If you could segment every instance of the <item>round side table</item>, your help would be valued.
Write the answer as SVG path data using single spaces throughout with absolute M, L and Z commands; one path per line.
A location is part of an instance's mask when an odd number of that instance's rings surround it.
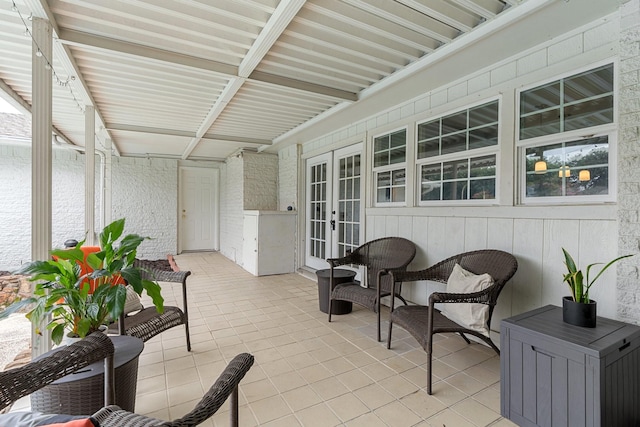
M 104 406 L 104 361 L 98 361 L 78 371 L 68 375 L 33 393 L 30 397 L 32 410 L 44 413 L 78 415 L 91 415 Z M 134 412 L 137 383 L 138 363 L 139 357 L 144 347 L 143 341 L 135 337 L 123 335 L 109 336 L 114 343 L 115 351 L 114 355 L 115 379 L 115 404 L 128 411 Z
M 319 303 L 319 308 L 321 312 L 328 314 L 330 277 L 330 269 L 316 270 L 318 287 Z M 334 285 L 345 283 L 352 282 L 356 275 L 355 271 L 343 269 L 334 269 Z M 332 304 L 332 314 L 340 315 L 350 313 L 352 310 L 352 303 L 348 301 L 334 300 Z

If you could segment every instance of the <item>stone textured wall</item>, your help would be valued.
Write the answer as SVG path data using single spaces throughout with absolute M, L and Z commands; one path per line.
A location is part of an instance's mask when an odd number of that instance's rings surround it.
M 618 193 L 619 249 L 619 254 L 637 253 L 640 248 L 640 0 L 630 0 L 621 6 L 619 98 L 620 124 L 618 162 L 619 195 Z M 635 256 L 618 266 L 618 315 L 621 319 L 640 324 L 640 280 L 639 276 L 640 256 Z
M 277 204 L 278 156 L 273 154 L 244 152 L 242 157 L 243 163 L 243 183 L 244 187 L 243 200 L 245 210 L 277 210 Z

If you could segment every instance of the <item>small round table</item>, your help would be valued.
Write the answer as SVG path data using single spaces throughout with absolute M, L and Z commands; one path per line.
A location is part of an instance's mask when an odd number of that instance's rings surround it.
M 44 413 L 78 415 L 91 415 L 104 406 L 104 361 L 98 361 L 74 373 L 68 375 L 33 393 L 30 397 L 32 410 Z M 137 383 L 138 361 L 145 344 L 139 338 L 123 335 L 109 336 L 114 343 L 115 393 L 115 404 L 128 411 L 134 412 Z
M 321 312 L 328 314 L 330 277 L 330 269 L 322 269 L 316 271 L 318 287 L 319 301 L 319 308 Z M 334 269 L 334 285 L 345 283 L 352 282 L 356 275 L 355 271 L 343 269 Z M 340 315 L 350 313 L 352 310 L 352 303 L 348 301 L 334 300 L 332 303 L 332 314 Z

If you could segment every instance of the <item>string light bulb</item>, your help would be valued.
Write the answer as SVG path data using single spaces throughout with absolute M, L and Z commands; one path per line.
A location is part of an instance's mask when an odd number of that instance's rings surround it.
M 57 84 L 62 87 L 67 87 L 71 96 L 76 104 L 80 112 L 84 114 L 85 110 L 83 104 L 78 99 L 73 91 L 69 81 L 75 81 L 75 76 L 70 76 L 65 80 L 61 79 L 55 69 L 51 60 L 44 55 L 32 33 L 26 21 L 33 21 L 33 14 L 31 14 L 25 19 L 14 1 L 12 0 L 11 10 L 17 13 L 24 26 L 24 36 L 30 37 L 36 49 L 35 55 L 38 57 L 43 57 L 45 61 L 44 66 L 46 70 L 52 70 L 52 78 L 54 78 Z

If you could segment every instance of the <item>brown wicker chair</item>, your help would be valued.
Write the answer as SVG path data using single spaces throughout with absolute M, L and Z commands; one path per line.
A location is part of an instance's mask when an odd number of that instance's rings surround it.
M 105 407 L 91 416 L 99 422 L 101 427 L 154 427 L 158 426 L 175 427 L 196 426 L 212 416 L 230 396 L 231 402 L 230 418 L 232 426 L 238 426 L 238 385 L 253 364 L 255 358 L 247 353 L 238 354 L 227 366 L 212 386 L 193 410 L 183 417 L 172 421 L 159 420 L 125 411 L 111 404 L 114 400 L 114 379 L 113 362 L 114 346 L 110 339 L 104 334 L 98 332 L 26 365 L 0 373 L 0 409 L 19 399 L 63 377 L 102 359 L 105 359 Z
M 109 325 L 109 331 L 132 336 L 139 338 L 145 342 L 158 334 L 176 326 L 184 324 L 187 350 L 191 351 L 189 330 L 186 279 L 192 272 L 188 271 L 175 271 L 156 268 L 154 262 L 136 259 L 133 265 L 141 269 L 143 279 L 165 282 L 182 283 L 183 309 L 175 306 L 164 306 L 164 313 L 158 313 L 155 307 L 146 307 L 131 315 L 122 315 L 119 321 Z
M 377 313 L 377 340 L 381 341 L 380 329 L 381 317 L 380 302 L 381 298 L 391 295 L 392 284 L 391 277 L 386 271 L 391 270 L 405 270 L 415 256 L 416 250 L 414 243 L 409 240 L 398 237 L 385 237 L 368 242 L 357 248 L 345 257 L 327 259 L 330 266 L 328 321 L 331 322 L 332 300 L 339 300 L 349 301 L 363 306 Z M 342 265 L 357 265 L 366 267 L 367 287 L 362 287 L 359 282 L 350 282 L 334 285 L 334 268 Z M 394 295 L 399 297 L 406 305 L 406 301 L 400 296 L 400 285 Z
M 439 310 L 433 306 L 437 303 L 479 303 L 488 305 L 488 316 L 487 327 L 490 328 L 493 310 L 497 302 L 499 294 L 508 280 L 515 274 L 518 265 L 515 257 L 509 253 L 498 250 L 480 250 L 458 254 L 444 260 L 426 269 L 418 271 L 392 271 L 394 291 L 397 283 L 427 280 L 446 283 L 456 263 L 466 270 L 476 274 L 488 273 L 494 279 L 494 284 L 481 291 L 467 294 L 459 294 L 440 292 L 431 293 L 428 306 L 416 305 L 407 305 L 395 308 L 392 300 L 387 347 L 391 349 L 392 329 L 394 323 L 404 328 L 419 342 L 428 355 L 427 370 L 428 379 L 427 390 L 428 394 L 432 394 L 432 338 L 435 333 L 458 333 L 470 345 L 469 339 L 464 334 L 471 334 L 481 339 L 499 354 L 499 350 L 494 344 L 490 338 L 476 331 L 462 326 L 445 317 Z

